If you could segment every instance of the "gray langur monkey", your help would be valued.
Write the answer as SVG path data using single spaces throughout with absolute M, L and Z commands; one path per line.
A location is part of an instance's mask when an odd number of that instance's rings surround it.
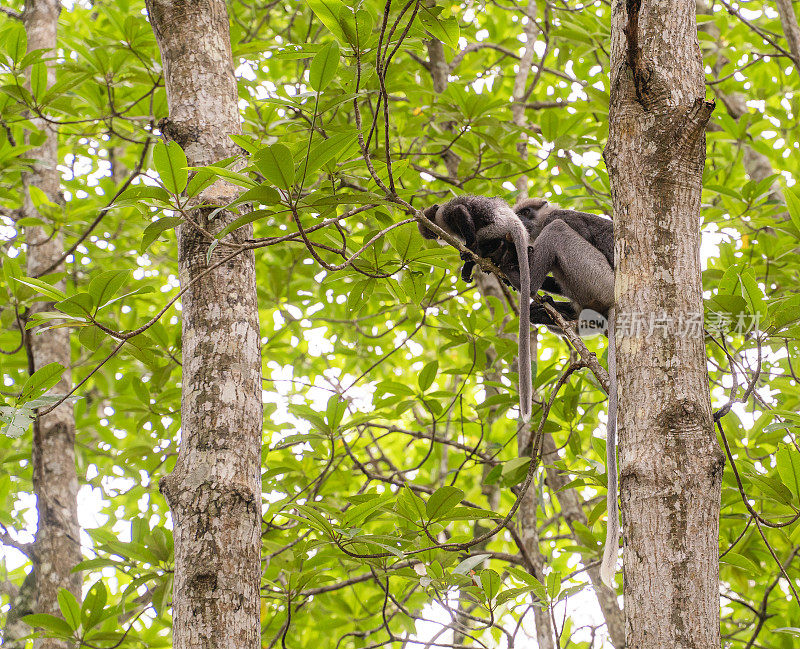
M 576 316 L 585 308 L 590 308 L 606 316 L 608 323 L 608 348 L 609 398 L 607 440 L 607 501 L 608 519 L 606 540 L 600 574 L 603 583 L 613 589 L 619 540 L 618 489 L 618 474 L 616 460 L 616 426 L 618 399 L 616 372 L 616 350 L 614 296 L 614 242 L 612 221 L 589 213 L 562 209 L 539 198 L 521 200 L 513 209 L 525 224 L 530 240 L 529 259 L 531 296 L 541 289 L 570 298 L 570 303 L 557 302 L 553 304 L 566 317 L 570 315 Z M 493 259 L 517 289 L 521 284 L 519 274 L 525 272 L 513 260 L 516 251 L 507 246 L 493 252 Z M 533 314 L 532 321 L 545 324 L 552 323 L 543 307 L 539 307 L 541 313 Z
M 532 373 L 530 343 L 530 315 L 529 304 L 531 292 L 528 250 L 529 240 L 528 231 L 522 221 L 505 201 L 498 197 L 491 198 L 479 196 L 465 195 L 453 199 L 443 205 L 434 205 L 424 210 L 424 215 L 438 226 L 464 243 L 465 247 L 482 257 L 496 250 L 506 242 L 511 242 L 514 252 L 519 260 L 518 273 L 520 292 L 518 358 L 520 413 L 524 422 L 529 421 L 532 407 Z M 437 235 L 419 220 L 418 227 L 422 236 L 427 239 L 437 239 Z M 461 259 L 467 261 L 461 275 L 467 280 L 474 264 L 467 254 L 462 253 Z

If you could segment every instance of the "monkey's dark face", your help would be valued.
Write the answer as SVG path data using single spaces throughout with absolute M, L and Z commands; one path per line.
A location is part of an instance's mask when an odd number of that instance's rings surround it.
M 436 234 L 420 221 L 417 222 L 419 233 L 426 239 L 437 239 L 438 237 Z M 427 208 L 423 211 L 424 215 L 431 221 L 436 222 L 435 218 L 439 207 L 438 203 Z
M 520 216 L 532 220 L 534 219 L 539 211 L 549 204 L 546 200 L 539 198 L 525 200 L 518 204 L 513 210 Z
M 517 214 L 524 217 L 532 220 L 535 215 L 535 211 L 532 207 L 527 206 L 519 208 L 517 211 L 516 209 Z

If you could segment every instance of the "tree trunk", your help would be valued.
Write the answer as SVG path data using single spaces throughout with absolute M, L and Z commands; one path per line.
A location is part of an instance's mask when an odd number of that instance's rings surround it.
M 159 483 L 172 511 L 175 538 L 174 639 L 175 649 L 220 648 L 255 649 L 260 646 L 259 613 L 260 559 L 260 463 L 262 416 L 260 343 L 254 258 L 251 251 L 238 255 L 202 278 L 201 273 L 231 251 L 219 245 L 207 262 L 208 238 L 187 223 L 178 232 L 178 257 L 181 286 L 192 285 L 182 297 L 183 364 L 181 445 L 176 467 Z M 238 150 L 228 135 L 241 133 L 226 6 L 222 0 L 174 3 L 168 0 L 147 0 L 146 5 L 162 56 L 170 115 L 160 126 L 165 136 L 181 144 L 191 165 L 204 165 L 235 154 Z M 208 219 L 210 210 L 194 209 L 191 219 L 212 232 L 221 231 L 234 217 Z M 219 181 L 206 190 L 205 197 L 235 196 L 235 189 Z M 233 233 L 229 241 L 240 244 L 253 235 L 249 225 Z
M 81 575 L 72 571 L 81 558 L 77 503 L 78 482 L 74 454 L 75 424 L 72 404 L 66 401 L 48 414 L 37 417 L 33 429 L 33 488 L 37 498 L 38 526 L 32 555 L 36 596 L 35 610 L 40 613 L 60 614 L 57 596 L 60 589 L 65 588 L 80 597 Z M 29 187 L 36 186 L 44 192 L 52 203 L 60 204 L 57 132 L 45 121 L 33 116 L 31 121 L 48 137 L 39 147 L 30 151 L 28 156 L 36 161 L 29 172 L 23 174 L 23 217 L 40 217 L 30 198 Z M 37 328 L 28 332 L 26 339 L 30 372 L 52 363 L 58 363 L 67 368 L 52 393 L 65 395 L 71 388 L 69 329 L 60 328 L 41 331 Z M 60 223 L 45 227 L 35 226 L 26 228 L 26 275 L 37 277 L 59 260 L 63 253 L 63 236 Z M 57 38 L 57 23 L 61 5 L 57 0 L 32 0 L 26 3 L 23 18 L 28 40 L 28 52 L 40 49 L 55 51 Z M 36 646 L 48 648 L 67 647 L 67 643 L 50 639 L 38 640 Z M 37 302 L 30 312 L 53 311 L 52 302 Z M 50 64 L 47 75 L 48 87 L 55 82 L 55 68 Z M 62 273 L 66 270 L 62 261 L 52 272 Z M 65 284 L 63 279 L 55 285 L 63 291 Z
M 537 514 L 538 502 L 535 484 L 531 484 L 523 496 L 516 514 L 517 531 L 526 554 L 532 564 L 527 570 L 543 584 L 547 583 L 544 572 L 545 560 L 540 548 L 540 540 L 538 530 L 538 519 Z M 533 611 L 535 622 L 537 649 L 555 649 L 555 639 L 553 625 L 550 618 L 551 612 L 548 608 L 541 608 L 535 605 Z M 518 434 L 518 454 L 522 456 L 531 454 L 531 428 L 529 424 L 524 424 Z
M 620 401 L 619 421 L 622 518 L 624 525 L 624 585 L 627 646 L 631 649 L 719 649 L 718 521 L 723 460 L 713 429 L 702 325 L 699 213 L 705 152 L 704 129 L 715 104 L 704 101 L 704 75 L 696 31 L 695 0 L 643 3 L 639 0 L 614 0 L 612 11 L 610 137 L 604 154 L 611 178 L 615 220 L 617 361 Z
M 546 467 L 547 483 L 552 495 L 558 500 L 562 515 L 577 545 L 581 546 L 584 542 L 576 532 L 576 522 L 588 527 L 588 520 L 583 508 L 577 489 L 567 487 L 570 478 L 554 466 L 559 459 L 557 447 L 551 435 L 543 435 L 543 445 L 542 464 Z M 594 592 L 606 623 L 607 629 L 612 645 L 617 649 L 623 649 L 625 645 L 624 616 L 617 599 L 617 593 L 602 585 L 599 565 L 594 565 L 586 570 L 592 584 Z
M 785 37 L 792 55 L 796 73 L 800 75 L 800 27 L 793 7 L 792 0 L 776 0 L 776 5 Z

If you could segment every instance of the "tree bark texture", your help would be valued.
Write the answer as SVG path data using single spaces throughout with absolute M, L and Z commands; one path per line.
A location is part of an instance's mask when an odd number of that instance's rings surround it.
M 71 572 L 81 559 L 77 503 L 78 482 L 74 454 L 75 424 L 72 404 L 66 401 L 48 414 L 37 417 L 34 423 L 32 455 L 34 492 L 37 499 L 38 525 L 32 555 L 33 570 L 35 575 L 35 610 L 61 616 L 57 598 L 59 590 L 65 588 L 80 597 L 81 574 Z M 53 204 L 60 205 L 57 132 L 45 121 L 32 115 L 32 121 L 46 137 L 40 146 L 30 151 L 28 157 L 36 160 L 30 171 L 23 174 L 23 197 L 22 216 L 42 218 L 30 198 L 29 188 L 35 186 L 42 190 Z M 36 328 L 28 332 L 26 340 L 31 373 L 50 363 L 58 363 L 66 368 L 59 382 L 51 392 L 55 394 L 66 394 L 71 388 L 69 329 L 61 328 L 42 331 Z M 26 275 L 35 277 L 52 267 L 63 255 L 63 236 L 60 222 L 45 226 L 26 227 Z M 57 42 L 57 26 L 61 5 L 58 0 L 31 0 L 26 2 L 23 17 L 28 43 L 28 53 L 42 48 L 54 53 Z M 65 642 L 49 639 L 36 641 L 36 646 L 51 649 L 68 646 Z M 37 302 L 30 312 L 53 311 L 52 302 Z M 55 82 L 55 68 L 48 65 L 48 87 Z M 65 267 L 62 261 L 52 272 L 64 273 Z M 55 284 L 58 289 L 65 290 L 64 279 Z
M 527 20 L 523 26 L 523 32 L 526 38 L 525 47 L 519 61 L 512 94 L 512 116 L 514 124 L 520 129 L 521 134 L 516 147 L 521 160 L 527 163 L 528 157 L 528 137 L 526 126 L 525 103 L 538 79 L 538 73 L 533 83 L 529 87 L 528 80 L 535 53 L 535 44 L 539 29 L 534 19 L 537 13 L 537 5 L 536 0 L 529 0 L 525 14 Z M 528 174 L 522 174 L 516 179 L 515 184 L 517 191 L 517 201 L 528 198 Z
M 617 336 L 617 376 L 620 398 L 619 420 L 621 497 L 623 528 L 626 646 L 630 649 L 719 649 L 718 521 L 723 460 L 713 428 L 702 324 L 699 215 L 705 150 L 705 127 L 715 104 L 704 101 L 704 75 L 696 31 L 695 0 L 614 0 L 612 7 L 611 94 L 609 142 L 604 153 L 611 178 L 615 228 Z
M 262 417 L 260 340 L 254 257 L 251 251 L 240 254 L 204 276 L 204 271 L 231 253 L 231 249 L 219 245 L 207 262 L 208 238 L 188 223 L 178 231 L 178 257 L 181 286 L 190 286 L 182 298 L 183 369 L 181 446 L 175 469 L 159 483 L 172 511 L 175 542 L 175 575 L 173 603 L 175 649 L 255 649 L 260 647 L 259 611 L 260 561 L 260 464 Z M 146 5 L 162 56 L 170 116 L 160 124 L 164 136 L 181 144 L 191 165 L 205 165 L 235 154 L 238 150 L 228 135 L 241 133 L 226 6 L 222 0 L 192 0 L 185 2 L 147 0 Z M 192 219 L 211 232 L 219 232 L 234 218 L 229 214 L 209 220 L 209 209 L 193 209 Z M 207 200 L 223 200 L 235 197 L 235 188 L 219 181 L 203 192 Z M 226 240 L 239 244 L 252 236 L 251 226 L 238 229 Z
M 793 7 L 792 0 L 776 0 L 776 5 L 780 18 L 783 31 L 791 52 L 795 68 L 795 73 L 800 74 L 800 27 Z

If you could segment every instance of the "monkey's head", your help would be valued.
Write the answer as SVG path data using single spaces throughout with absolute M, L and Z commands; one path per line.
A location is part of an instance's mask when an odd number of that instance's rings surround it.
M 528 198 L 520 201 L 515 205 L 514 212 L 520 216 L 533 221 L 539 212 L 549 206 L 548 201 L 542 198 Z M 549 209 L 553 209 L 552 205 Z
M 426 239 L 437 239 L 439 235 L 437 235 L 425 225 L 421 220 L 417 222 L 419 233 Z M 431 221 L 436 222 L 435 218 L 440 205 L 435 204 L 427 208 L 423 211 L 424 215 Z

